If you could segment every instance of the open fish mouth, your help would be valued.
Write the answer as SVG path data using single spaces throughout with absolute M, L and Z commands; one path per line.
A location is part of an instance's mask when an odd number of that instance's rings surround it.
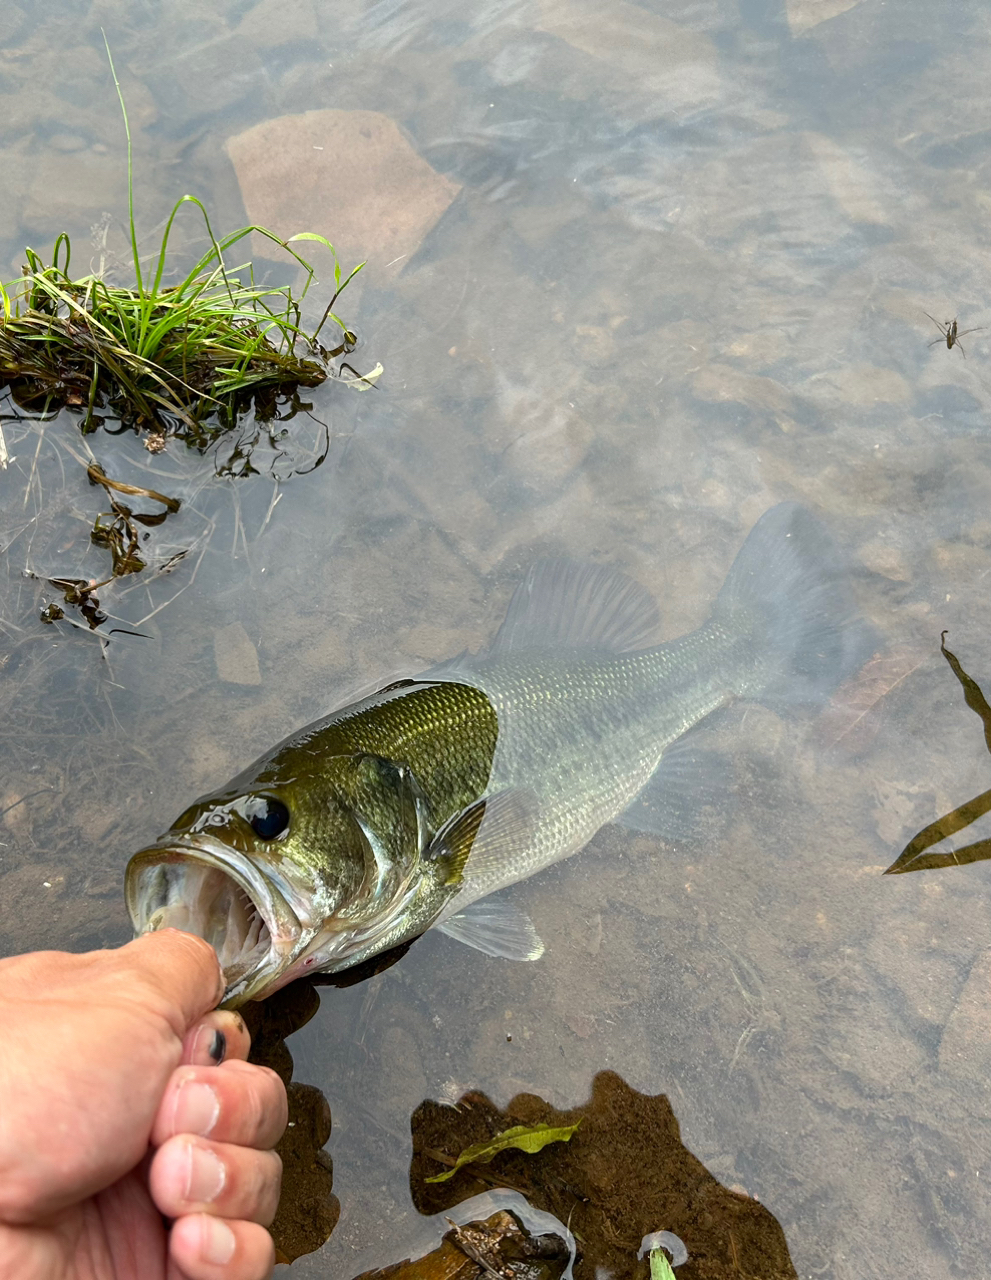
M 308 939 L 297 909 L 290 903 L 291 889 L 277 885 L 244 857 L 211 837 L 200 834 L 168 838 L 133 855 L 126 876 L 126 900 L 136 934 L 172 927 L 198 935 L 211 944 L 218 955 L 226 983 L 223 1005 L 230 1008 L 253 998 L 271 986 L 290 964 Z

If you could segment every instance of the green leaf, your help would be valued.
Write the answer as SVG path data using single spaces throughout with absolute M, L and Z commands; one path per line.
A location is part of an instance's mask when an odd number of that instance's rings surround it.
M 676 1277 L 662 1248 L 652 1249 L 649 1256 L 651 1280 L 676 1280 Z
M 302 240 L 316 242 L 321 244 L 328 248 L 336 257 L 336 252 L 330 241 L 325 237 L 316 233 L 308 232 L 301 232 L 290 237 L 284 242 L 287 244 Z
M 424 1179 L 428 1183 L 436 1183 L 448 1180 L 465 1165 L 472 1163 L 487 1163 L 503 1151 L 515 1148 L 530 1154 L 536 1153 L 549 1143 L 569 1141 L 581 1123 L 577 1121 L 574 1125 L 555 1127 L 542 1123 L 531 1126 L 514 1126 L 486 1142 L 474 1144 L 463 1151 L 452 1168 L 440 1174 Z

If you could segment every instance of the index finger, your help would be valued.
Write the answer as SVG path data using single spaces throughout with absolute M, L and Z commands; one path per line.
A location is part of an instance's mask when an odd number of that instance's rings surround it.
M 203 938 L 171 928 L 142 935 L 119 950 L 118 956 L 130 969 L 147 996 L 158 995 L 162 1012 L 180 1039 L 195 1021 L 218 1004 L 226 987 L 216 952 Z M 122 973 L 120 981 L 127 980 Z

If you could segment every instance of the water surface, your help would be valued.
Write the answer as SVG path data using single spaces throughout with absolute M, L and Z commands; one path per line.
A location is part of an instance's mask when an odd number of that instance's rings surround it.
M 124 142 L 98 28 L 107 28 L 132 114 L 142 245 L 185 190 L 201 195 L 224 230 L 249 217 L 225 143 L 268 119 L 326 109 L 382 113 L 441 178 L 446 209 L 399 263 L 385 257 L 389 225 L 368 227 L 370 268 L 340 306 L 386 374 L 374 394 L 323 387 L 285 450 L 263 445 L 254 477 L 214 479 L 210 461 L 172 449 L 153 459 L 133 436 L 80 438 L 73 419 L 2 422 L 9 463 L 0 472 L 0 946 L 112 946 L 129 936 L 120 885 L 126 856 L 282 735 L 341 704 L 351 691 L 485 643 L 526 565 L 547 552 L 618 564 L 659 595 L 667 638 L 699 624 L 748 528 L 778 500 L 801 500 L 828 522 L 850 558 L 858 601 L 889 647 L 873 691 L 817 723 L 738 706 L 718 727 L 736 782 L 722 821 L 675 845 L 607 827 L 581 855 L 512 891 L 548 945 L 538 965 L 493 961 L 432 934 L 370 983 L 323 991 L 320 1012 L 290 1040 L 297 1078 L 329 1097 L 339 1226 L 320 1252 L 294 1264 L 299 1276 L 348 1276 L 401 1257 L 418 1220 L 409 1195 L 410 1117 L 419 1104 L 483 1090 L 497 1107 L 526 1091 L 562 1110 L 582 1105 L 602 1069 L 671 1102 L 685 1145 L 720 1182 L 756 1197 L 779 1219 L 800 1277 L 991 1277 L 989 864 L 881 878 L 915 831 L 989 785 L 982 731 L 939 652 L 939 632 L 986 692 L 991 682 L 987 579 L 991 566 L 990 340 L 979 330 L 949 351 L 929 318 L 989 326 L 991 24 L 984 5 L 856 0 L 467 3 L 272 4 L 2 4 L 0 152 L 6 191 L 0 246 L 3 279 L 65 229 L 78 256 L 126 276 Z M 130 580 L 105 597 L 115 625 L 146 636 L 109 638 L 38 621 L 50 576 L 99 576 L 105 560 L 87 535 L 101 496 L 84 479 L 88 450 L 113 474 L 182 497 L 184 509 L 155 535 L 156 564 L 190 551 L 171 571 Z M 303 229 L 336 236 L 332 201 Z M 322 422 L 331 432 L 328 460 L 297 476 L 321 449 Z M 397 168 L 391 208 L 413 205 Z M 309 209 L 304 179 L 284 205 Z

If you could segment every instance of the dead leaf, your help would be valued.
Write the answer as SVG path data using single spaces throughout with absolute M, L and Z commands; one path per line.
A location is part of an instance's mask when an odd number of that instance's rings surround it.
M 928 660 L 928 654 L 907 646 L 900 646 L 875 655 L 850 679 L 840 686 L 819 718 L 815 734 L 820 745 L 827 747 L 840 746 L 851 755 L 861 754 L 870 745 L 877 733 L 884 716 L 884 710 L 880 705 L 887 696 Z

